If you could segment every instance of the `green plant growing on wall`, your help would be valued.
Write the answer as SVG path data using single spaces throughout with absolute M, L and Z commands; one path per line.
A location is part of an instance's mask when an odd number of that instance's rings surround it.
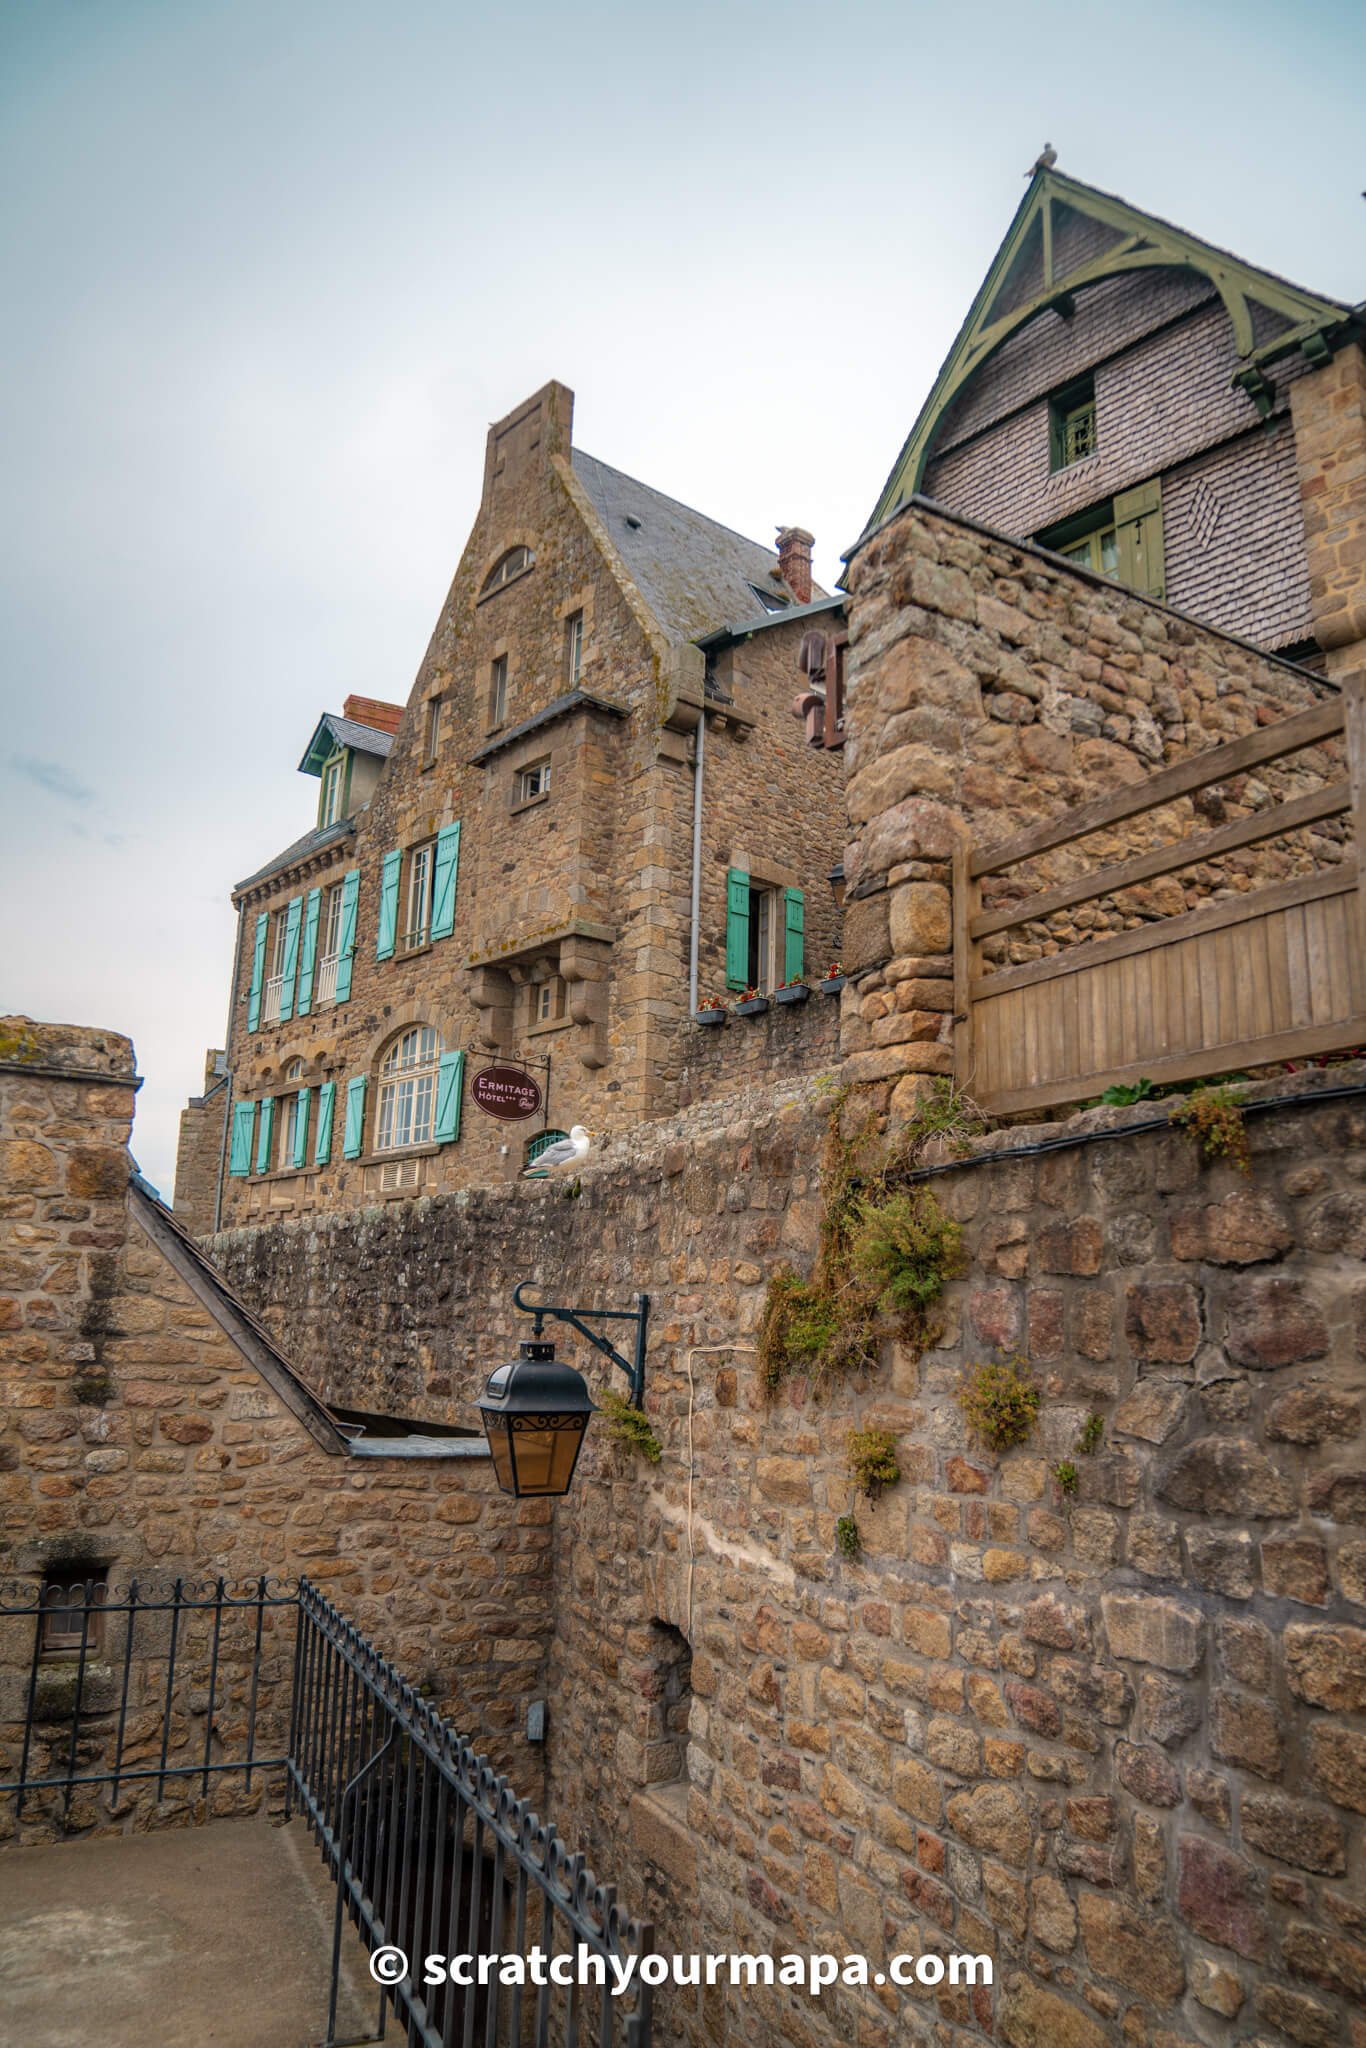
M 788 1268 L 770 1277 L 758 1338 L 758 1364 L 765 1389 L 772 1394 L 790 1370 L 815 1370 L 834 1346 L 841 1330 L 838 1304 L 816 1281 L 804 1281 Z
M 850 1431 L 847 1441 L 849 1470 L 860 1492 L 872 1501 L 876 1501 L 886 1487 L 894 1485 L 901 1477 L 893 1432 L 880 1428 L 870 1428 L 860 1431 Z
M 857 1559 L 862 1553 L 861 1538 L 856 1520 L 852 1514 L 845 1514 L 838 1518 L 835 1527 L 836 1542 L 840 1555 L 849 1560 Z
M 1074 1462 L 1067 1460 L 1055 1464 L 1053 1474 L 1061 1494 L 1065 1497 L 1074 1496 L 1078 1490 L 1079 1478 L 1078 1468 Z
M 947 1281 L 963 1271 L 965 1263 L 960 1225 L 947 1215 L 929 1189 L 918 1187 L 876 1199 L 860 1198 L 855 1201 L 850 1238 L 850 1256 L 854 1268 L 875 1293 L 879 1309 L 911 1317 L 922 1323 L 927 1310 L 939 1297 Z
M 954 1157 L 966 1157 L 970 1152 L 969 1138 L 988 1131 L 990 1124 L 967 1095 L 957 1089 L 950 1077 L 933 1076 L 925 1096 L 896 1137 L 891 1166 L 913 1165 L 933 1139 L 943 1139 Z
M 1206 1162 L 1224 1158 L 1244 1175 L 1251 1172 L 1251 1161 L 1241 1104 L 1230 1086 L 1219 1085 L 1197 1089 L 1170 1111 L 1171 1121 L 1190 1132 L 1196 1138 Z
M 1100 1447 L 1104 1434 L 1104 1421 L 1100 1414 L 1089 1415 L 1080 1432 L 1074 1449 L 1085 1455 L 1093 1455 Z
M 992 1450 L 1003 1451 L 1024 1443 L 1033 1429 L 1040 1403 L 1040 1390 L 1016 1358 L 1000 1362 L 979 1364 L 968 1368 L 958 1394 L 958 1402 L 971 1434 Z
M 607 1387 L 599 1395 L 598 1400 L 608 1434 L 613 1443 L 626 1450 L 637 1451 L 652 1464 L 658 1464 L 662 1456 L 662 1447 L 647 1417 L 616 1389 Z

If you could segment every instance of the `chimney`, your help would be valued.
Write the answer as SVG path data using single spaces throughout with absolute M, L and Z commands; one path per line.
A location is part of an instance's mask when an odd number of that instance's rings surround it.
M 813 593 L 812 574 L 813 535 L 802 528 L 779 528 L 777 535 L 778 568 L 800 605 L 811 602 Z
M 402 706 L 353 694 L 347 696 L 343 703 L 342 716 L 357 723 L 388 733 L 396 733 L 403 716 Z

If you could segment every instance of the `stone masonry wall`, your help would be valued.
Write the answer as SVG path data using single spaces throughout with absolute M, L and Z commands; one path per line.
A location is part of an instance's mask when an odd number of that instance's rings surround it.
M 723 1025 L 694 1025 L 684 1048 L 684 1062 L 679 1087 L 680 1105 L 685 1108 L 703 1099 L 713 1099 L 765 1080 L 834 1070 L 839 1062 L 839 1001 L 815 991 L 800 1005 L 772 1003 L 767 1013 L 757 1017 L 738 1017 L 732 1010 Z
M 1310 591 L 1316 640 L 1327 650 L 1328 673 L 1337 676 L 1362 669 L 1366 655 L 1366 350 L 1358 343 L 1342 349 L 1312 377 L 1299 380 L 1292 393 L 1296 451 L 1309 564 Z
M 534 1792 L 541 1758 L 522 1741 L 526 1701 L 542 1693 L 549 1610 L 549 1516 L 545 1503 L 510 1501 L 496 1491 L 489 1459 L 362 1458 L 328 1454 L 248 1361 L 130 1214 L 128 1139 L 134 1095 L 132 1049 L 120 1036 L 6 1019 L 0 1032 L 0 1580 L 32 1587 L 50 1570 L 121 1581 L 135 1574 L 240 1579 L 305 1573 L 368 1634 Z M 0 1623 L 0 1777 L 21 1739 L 33 1622 Z M 287 1614 L 270 1618 L 263 1715 L 287 1716 L 293 1625 Z M 146 1823 L 147 1799 L 126 1800 L 113 1817 L 101 1799 L 77 1799 L 71 1829 Z M 114 1727 L 94 1678 L 82 1739 L 96 1746 Z M 169 1793 L 159 1820 L 194 1814 L 196 1788 Z M 240 1810 L 240 1782 L 223 1778 L 212 1811 Z M 12 1802 L 3 1802 L 1 1828 L 12 1826 Z M 177 1725 L 176 1750 L 192 1736 Z
M 216 1064 L 224 1055 L 212 1049 L 205 1060 L 205 1095 L 191 1098 L 180 1116 L 173 1205 L 179 1219 L 194 1235 L 206 1235 L 214 1226 L 219 1167 L 223 1149 L 228 1090 L 224 1087 L 213 1089 Z

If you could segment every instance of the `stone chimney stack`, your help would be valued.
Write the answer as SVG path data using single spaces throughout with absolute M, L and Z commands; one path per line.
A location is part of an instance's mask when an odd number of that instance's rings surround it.
M 778 530 L 776 546 L 780 571 L 799 604 L 811 603 L 813 593 L 812 566 L 813 535 L 801 528 L 785 527 Z

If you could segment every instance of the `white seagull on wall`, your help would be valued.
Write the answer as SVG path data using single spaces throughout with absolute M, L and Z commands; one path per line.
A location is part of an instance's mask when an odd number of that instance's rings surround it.
M 590 1149 L 591 1135 L 583 1126 L 576 1125 L 571 1128 L 569 1136 L 559 1140 L 544 1149 L 530 1166 L 525 1169 L 521 1177 L 541 1177 L 553 1172 L 560 1172 L 579 1165 L 586 1157 Z

